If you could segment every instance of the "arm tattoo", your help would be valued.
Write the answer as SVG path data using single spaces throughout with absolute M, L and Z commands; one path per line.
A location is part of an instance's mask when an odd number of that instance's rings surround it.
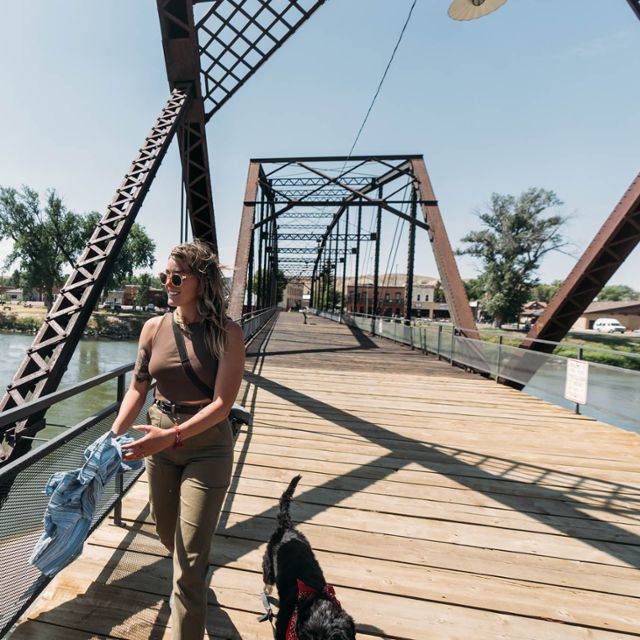
M 133 372 L 138 383 L 151 382 L 151 376 L 149 372 L 149 364 L 150 356 L 146 349 L 140 347 Z

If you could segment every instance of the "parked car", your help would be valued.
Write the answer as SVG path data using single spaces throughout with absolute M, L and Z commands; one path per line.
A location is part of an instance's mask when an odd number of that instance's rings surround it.
M 152 312 L 156 311 L 156 308 L 154 304 L 150 303 L 144 307 L 145 311 L 149 311 Z
M 99 308 L 116 312 L 122 311 L 122 306 L 120 303 L 116 302 L 105 302 L 99 306 Z
M 599 332 L 606 333 L 624 333 L 627 328 L 616 319 L 610 318 L 599 318 L 594 322 L 593 329 Z

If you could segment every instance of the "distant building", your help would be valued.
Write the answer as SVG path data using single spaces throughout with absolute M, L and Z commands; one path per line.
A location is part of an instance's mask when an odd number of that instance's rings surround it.
M 447 302 L 435 302 L 435 293 L 438 283 L 438 279 L 431 279 L 430 282 L 426 282 L 422 284 L 414 284 L 412 295 L 412 316 L 433 319 L 444 319 L 449 318 L 449 308 Z
M 411 307 L 412 311 L 412 317 L 420 317 L 434 319 L 443 319 L 449 317 L 448 303 L 435 302 L 435 291 L 438 283 L 438 279 L 422 276 L 415 276 L 412 291 Z M 391 274 L 386 277 L 381 277 L 378 289 L 378 306 L 377 315 L 390 316 L 406 316 L 407 286 L 405 274 Z M 357 299 L 355 289 L 355 278 L 347 278 L 347 309 L 353 313 L 375 314 L 373 304 L 374 288 L 374 280 L 371 275 L 359 277 Z
M 626 327 L 627 330 L 634 330 L 640 328 L 640 301 L 628 301 L 622 302 L 603 301 L 591 303 L 572 327 L 573 330 L 578 330 L 592 329 L 595 321 L 599 318 L 612 318 L 617 320 Z
M 285 310 L 293 309 L 297 310 L 305 306 L 304 299 L 305 295 L 305 283 L 301 280 L 295 280 L 293 279 L 288 282 L 284 292 L 284 296 L 283 305 Z
M 519 317 L 519 322 L 522 324 L 526 324 L 533 325 L 543 313 L 547 306 L 547 303 L 543 301 L 531 301 L 526 303 L 523 307 Z
M 121 290 L 108 290 L 103 298 L 103 302 L 114 305 L 118 305 L 122 306 L 124 304 L 125 289 Z
M 359 284 L 356 297 L 355 285 L 347 285 L 346 306 L 349 312 L 375 315 L 396 316 L 404 316 L 405 294 L 404 286 L 378 286 L 378 304 L 377 311 L 374 307 L 374 285 L 370 283 L 365 284 Z
M 19 302 L 23 300 L 23 288 L 8 288 L 3 292 L 3 296 L 6 301 L 10 303 L 15 303 Z
M 107 304 L 125 306 L 134 306 L 138 305 L 137 298 L 140 287 L 136 284 L 127 284 L 122 290 L 109 290 L 103 297 L 102 302 Z M 164 288 L 149 288 L 148 300 L 147 304 L 153 304 L 157 307 L 163 308 L 167 306 L 167 297 Z

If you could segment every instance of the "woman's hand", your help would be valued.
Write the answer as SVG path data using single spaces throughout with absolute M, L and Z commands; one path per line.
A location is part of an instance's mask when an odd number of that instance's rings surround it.
M 122 446 L 123 454 L 123 459 L 126 461 L 141 459 L 147 456 L 152 455 L 167 448 L 173 444 L 175 439 L 174 429 L 164 429 L 151 425 L 140 425 L 133 427 L 135 430 L 147 432 L 142 438 L 132 443 Z

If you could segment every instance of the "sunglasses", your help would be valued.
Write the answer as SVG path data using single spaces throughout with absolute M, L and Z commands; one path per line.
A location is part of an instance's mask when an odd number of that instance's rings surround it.
M 184 279 L 192 276 L 189 274 L 183 274 L 175 272 L 170 273 L 165 271 L 158 273 L 158 276 L 163 286 L 169 283 L 174 287 L 178 287 L 182 286 Z

